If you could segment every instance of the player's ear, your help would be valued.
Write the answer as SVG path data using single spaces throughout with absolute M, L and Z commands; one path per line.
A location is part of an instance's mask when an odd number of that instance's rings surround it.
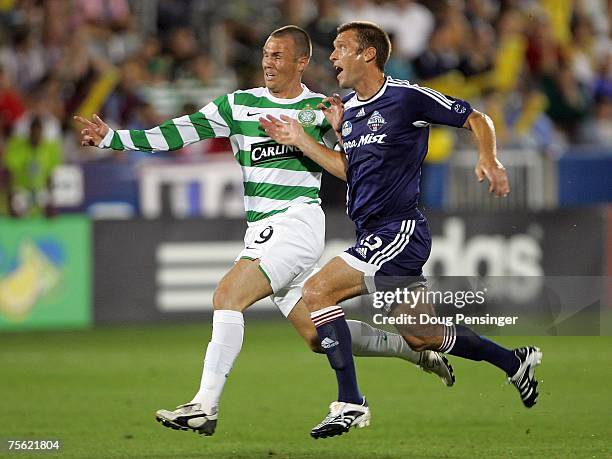
M 369 63 L 370 62 L 375 60 L 376 58 L 376 49 L 373 47 L 369 47 L 365 49 L 363 53 L 365 61 Z
M 307 66 L 309 62 L 310 59 L 306 56 L 303 56 L 298 58 L 298 70 L 303 72 Z

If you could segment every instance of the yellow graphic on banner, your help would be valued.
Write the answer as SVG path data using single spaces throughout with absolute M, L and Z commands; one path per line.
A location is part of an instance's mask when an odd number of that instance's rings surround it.
M 20 243 L 17 267 L 11 272 L 0 278 L 0 314 L 12 321 L 22 321 L 26 320 L 35 307 L 38 301 L 50 293 L 59 283 L 61 279 L 61 272 L 37 246 L 33 241 L 27 240 Z

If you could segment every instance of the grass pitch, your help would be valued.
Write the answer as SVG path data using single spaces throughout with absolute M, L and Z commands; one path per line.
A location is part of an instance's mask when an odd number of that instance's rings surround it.
M 335 395 L 335 379 L 324 356 L 310 353 L 287 322 L 260 322 L 247 319 L 245 344 L 226 386 L 217 433 L 212 437 L 201 437 L 193 433 L 166 429 L 153 420 L 157 408 L 171 408 L 190 399 L 199 384 L 204 347 L 210 336 L 209 324 L 103 328 L 80 332 L 5 334 L 0 336 L 0 432 L 5 454 L 15 457 L 29 457 L 24 453 L 6 454 L 6 439 L 61 439 L 61 457 L 151 457 L 264 458 L 459 458 L 522 457 L 545 458 L 612 458 L 612 364 L 612 337 L 573 337 L 499 338 L 504 345 L 536 344 L 544 351 L 543 364 L 539 367 L 540 399 L 532 411 L 524 408 L 515 389 L 505 384 L 503 375 L 490 365 L 451 358 L 458 378 L 454 388 L 445 388 L 439 380 L 398 359 L 360 358 L 356 360 L 361 389 L 367 395 L 372 411 L 372 426 L 338 437 L 314 441 L 308 435 L 310 428 L 322 419 Z

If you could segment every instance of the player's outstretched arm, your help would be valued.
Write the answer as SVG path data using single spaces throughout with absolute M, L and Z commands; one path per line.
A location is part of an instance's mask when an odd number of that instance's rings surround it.
M 293 145 L 300 149 L 305 155 L 317 163 L 327 171 L 342 180 L 346 181 L 346 169 L 347 165 L 346 158 L 343 152 L 330 149 L 319 143 L 312 137 L 305 132 L 301 124 L 296 120 L 283 114 L 279 119 L 269 115 L 265 118 L 259 118 L 261 126 L 272 139 L 279 143 L 287 145 Z
M 110 148 L 116 150 L 153 151 L 173 151 L 204 139 L 208 139 L 216 137 L 228 137 L 230 133 L 231 115 L 227 113 L 226 102 L 227 96 L 222 96 L 209 104 L 197 112 L 165 121 L 159 126 L 146 130 L 112 130 L 98 115 L 93 115 L 92 121 L 76 115 L 73 119 L 83 125 L 85 129 L 81 130 L 81 145 L 86 146 L 96 146 L 100 148 Z
M 497 158 L 496 149 L 496 141 L 494 125 L 490 117 L 483 113 L 474 110 L 469 116 L 465 122 L 464 127 L 472 131 L 477 141 L 479 152 L 479 158 L 475 169 L 475 173 L 479 182 L 483 182 L 486 177 L 489 183 L 489 191 L 499 197 L 504 197 L 508 195 L 510 191 L 508 178 L 505 168 Z

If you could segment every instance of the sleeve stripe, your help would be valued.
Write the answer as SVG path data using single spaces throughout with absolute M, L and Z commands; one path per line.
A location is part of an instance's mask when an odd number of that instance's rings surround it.
M 419 86 L 414 89 L 418 89 L 422 92 L 426 94 L 430 94 L 431 96 L 432 97 L 443 102 L 445 106 L 447 106 L 449 111 L 453 104 L 453 101 L 451 100 L 443 94 L 430 88 L 425 88 L 421 86 Z
M 437 96 L 451 105 L 455 102 L 455 101 L 451 99 L 444 94 L 431 88 L 427 87 L 419 87 L 422 89 L 432 94 L 432 95 Z
M 169 146 L 161 131 L 160 127 L 156 127 L 149 130 L 145 131 L 145 134 L 151 146 L 152 150 L 165 151 L 169 151 Z
M 442 94 L 428 88 L 421 87 L 416 85 L 410 85 L 410 86 L 402 84 L 390 82 L 389 86 L 402 87 L 409 89 L 413 89 L 424 94 L 428 96 L 437 102 L 441 105 L 450 110 L 453 102 L 448 99 Z M 345 104 L 345 110 L 347 107 Z
M 110 148 L 114 149 L 115 150 L 124 150 L 124 146 L 118 133 L 115 130 L 113 137 L 111 141 Z
M 414 87 L 413 85 L 412 89 L 416 90 L 428 96 L 437 102 L 441 105 L 450 110 L 451 106 L 450 104 L 434 95 L 428 92 L 423 90 L 423 88 L 419 87 Z
M 130 135 L 133 143 L 136 147 L 136 149 L 143 151 L 152 151 L 151 146 L 148 141 L 144 131 L 142 130 L 130 130 Z
M 197 112 L 188 116 L 198 135 L 200 140 L 215 137 L 215 133 L 206 117 L 200 112 Z
M 177 129 L 180 136 L 182 140 L 184 146 L 190 144 L 194 143 L 200 140 L 200 138 L 189 116 L 185 115 L 174 119 L 174 124 Z
M 170 150 L 175 150 L 183 147 L 183 143 L 180 134 L 173 121 L 174 120 L 169 120 L 160 125 L 160 130 L 167 143 Z
M 230 133 L 230 129 L 228 124 L 226 120 L 221 116 L 219 109 L 215 104 L 211 102 L 199 111 L 206 117 L 209 122 L 214 132 L 216 137 L 229 137 Z
M 120 138 L 122 143 L 123 143 L 125 149 L 132 150 L 136 150 L 138 149 L 135 145 L 131 138 L 130 131 L 124 130 L 119 130 L 117 131 L 116 131 Z

